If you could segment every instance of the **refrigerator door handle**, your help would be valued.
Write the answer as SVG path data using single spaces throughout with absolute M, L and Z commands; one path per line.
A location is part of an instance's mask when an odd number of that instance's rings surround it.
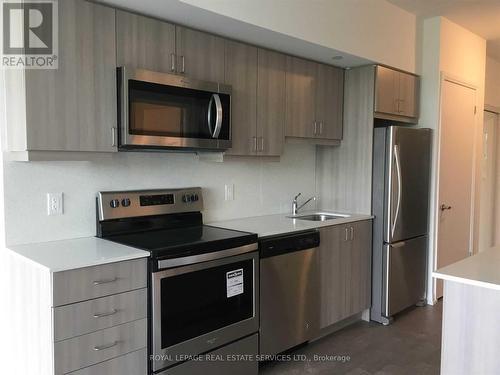
M 401 203 L 402 187 L 402 178 L 400 160 L 399 152 L 399 148 L 398 144 L 393 146 L 395 163 L 397 178 L 397 198 L 396 209 L 395 213 L 391 227 L 391 237 L 394 237 L 394 234 L 396 227 L 397 222 L 399 215 Z

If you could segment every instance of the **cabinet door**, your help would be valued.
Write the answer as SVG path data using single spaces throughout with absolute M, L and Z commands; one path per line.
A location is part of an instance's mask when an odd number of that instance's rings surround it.
M 349 233 L 349 241 L 345 241 L 346 261 L 346 267 L 348 271 L 348 279 L 346 283 L 347 309 L 347 316 L 354 315 L 370 307 L 371 303 L 371 262 L 372 240 L 372 221 L 363 221 L 348 225 Z
M 326 139 L 341 140 L 343 127 L 343 102 L 344 80 L 344 73 L 343 69 L 338 68 L 322 64 L 318 64 L 316 84 L 316 112 L 317 128 L 316 137 Z
M 274 156 L 278 156 L 282 154 L 283 150 L 285 118 L 285 77 L 286 59 L 285 55 L 275 52 L 259 48 L 258 53 L 257 111 L 257 131 L 259 155 Z
M 25 70 L 26 86 L 27 150 L 68 151 L 90 151 L 107 152 L 116 151 L 114 132 L 116 125 L 116 71 L 115 48 L 115 9 L 84 1 L 69 0 L 59 2 L 58 14 L 59 44 L 58 69 L 52 70 Z
M 231 108 L 232 148 L 226 152 L 232 155 L 254 155 L 256 151 L 257 140 L 256 135 L 256 111 L 257 89 L 257 48 L 249 45 L 228 40 L 226 42 L 225 65 L 225 83 L 232 85 Z
M 224 39 L 210 34 L 179 26 L 176 26 L 177 71 L 191 78 L 208 81 L 217 82 L 224 82 Z
M 146 17 L 119 10 L 116 10 L 116 53 L 118 66 L 128 66 L 161 72 L 175 72 L 175 26 L 171 24 Z
M 398 109 L 399 99 L 399 81 L 400 73 L 394 70 L 381 66 L 377 66 L 376 71 L 375 113 L 376 112 L 399 115 Z
M 399 73 L 400 75 L 399 100 L 399 106 L 398 110 L 401 115 L 409 117 L 418 117 L 419 102 L 418 98 L 419 88 L 419 78 L 413 75 L 403 73 Z
M 316 63 L 295 57 L 287 56 L 286 83 L 286 117 L 285 121 L 286 125 L 285 131 L 285 135 L 291 137 L 300 137 L 311 138 L 315 136 L 315 109 L 316 73 L 317 65 Z
M 320 315 L 320 328 L 324 328 L 339 321 L 348 316 L 347 301 L 346 293 L 348 269 L 346 267 L 347 263 L 346 238 L 346 227 L 342 225 L 320 228 L 319 266 L 320 272 L 320 306 L 321 310 Z

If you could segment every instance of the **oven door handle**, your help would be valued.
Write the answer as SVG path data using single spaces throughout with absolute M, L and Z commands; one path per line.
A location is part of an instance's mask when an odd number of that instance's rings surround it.
M 208 107 L 208 112 L 207 116 L 208 124 L 209 131 L 212 137 L 216 139 L 218 138 L 221 130 L 223 113 L 222 105 L 219 94 L 213 94 L 209 102 Z M 215 102 L 216 111 L 215 128 L 216 129 L 212 130 L 212 103 Z

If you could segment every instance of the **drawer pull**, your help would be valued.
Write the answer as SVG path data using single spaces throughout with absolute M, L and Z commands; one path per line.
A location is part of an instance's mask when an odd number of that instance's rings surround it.
M 117 309 L 113 309 L 111 312 L 103 313 L 97 313 L 92 316 L 95 318 L 100 318 L 104 317 L 111 316 L 117 313 L 118 311 Z
M 100 346 L 96 346 L 92 349 L 95 351 L 99 351 L 111 348 L 119 344 L 119 341 L 114 341 L 113 343 L 105 345 Z
M 100 280 L 93 281 L 93 285 L 97 286 L 99 285 L 111 283 L 115 282 L 119 279 L 116 277 L 112 279 Z

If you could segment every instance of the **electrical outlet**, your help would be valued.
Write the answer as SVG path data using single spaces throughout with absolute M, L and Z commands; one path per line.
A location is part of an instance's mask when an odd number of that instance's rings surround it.
M 63 213 L 63 193 L 61 192 L 59 193 L 47 193 L 47 216 L 62 215 Z
M 225 201 L 233 201 L 234 199 L 234 184 L 226 184 L 225 187 Z

